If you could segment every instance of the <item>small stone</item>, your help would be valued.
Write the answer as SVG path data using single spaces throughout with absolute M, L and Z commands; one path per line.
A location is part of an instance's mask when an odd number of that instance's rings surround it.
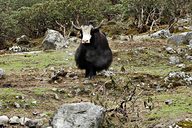
M 100 74 L 107 77 L 114 76 L 115 75 L 114 72 L 113 72 L 109 70 L 105 70 L 100 73 Z M 113 70 L 112 68 L 111 70 Z
M 54 98 L 57 100 L 59 100 L 59 96 L 56 94 L 54 94 Z
M 46 113 L 42 113 L 41 115 L 40 113 L 40 117 L 47 117 L 47 114 Z
M 69 56 L 73 56 L 75 54 L 73 53 L 68 53 Z
M 166 100 L 165 103 L 166 105 L 170 105 L 174 102 L 171 100 Z
M 20 122 L 19 117 L 17 116 L 12 116 L 14 117 L 10 118 L 9 123 L 12 124 L 19 124 Z
M 24 99 L 24 96 L 16 96 L 16 99 Z
M 173 48 L 169 47 L 166 48 L 167 53 L 172 54 L 176 53 L 176 52 Z
M 20 104 L 19 104 L 16 102 L 14 102 L 14 106 L 17 108 L 20 108 L 21 107 Z
M 0 103 L 0 109 L 4 108 L 3 107 L 3 105 L 1 101 Z
M 188 56 L 190 55 L 186 56 L 186 59 L 190 61 L 192 61 L 192 56 Z
M 169 63 L 175 65 L 175 64 L 179 64 L 180 62 L 180 61 L 179 57 L 175 56 L 171 56 L 169 59 Z
M 30 120 L 25 122 L 25 126 L 29 127 L 30 128 L 36 128 L 37 126 L 37 122 L 32 121 L 34 120 Z
M 161 86 L 156 86 L 156 91 L 159 92 L 165 91 L 165 89 L 160 87 Z
M 34 120 L 25 121 L 27 122 L 24 124 L 30 128 L 38 128 L 43 126 L 44 122 L 45 119 L 36 119 Z
M 57 88 L 53 88 L 52 91 L 57 92 L 59 90 Z
M 65 91 L 66 90 L 62 89 L 57 90 L 61 93 L 65 93 Z
M 5 72 L 1 67 L 0 69 L 0 79 L 4 77 L 5 73 Z
M 185 68 L 185 64 L 177 64 L 176 66 L 180 68 Z
M 38 115 L 41 113 L 36 111 L 32 113 L 34 114 L 33 115 L 37 116 Z
M 55 71 L 55 67 L 50 67 L 50 71 Z
M 32 120 L 30 119 L 25 117 L 21 117 L 19 120 L 19 121 L 21 125 L 25 125 L 26 122 Z
M 37 104 L 37 100 L 36 102 L 35 100 L 31 102 L 32 104 L 36 105 Z
M 7 116 L 3 115 L 4 116 L 0 116 L 0 125 L 3 125 L 8 123 L 9 122 L 9 118 Z
M 70 74 L 69 75 L 70 78 L 73 78 L 78 75 L 74 73 L 72 73 Z

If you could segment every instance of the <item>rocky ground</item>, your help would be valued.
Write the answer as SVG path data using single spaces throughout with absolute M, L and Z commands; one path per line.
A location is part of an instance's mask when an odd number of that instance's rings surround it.
M 191 48 L 185 45 L 169 45 L 165 39 L 137 38 L 137 40 L 131 40 L 124 38 L 109 41 L 113 52 L 113 62 L 109 70 L 98 74 L 94 79 L 90 80 L 84 78 L 84 72 L 76 68 L 74 60 L 74 52 L 78 45 L 77 43 L 73 43 L 63 50 L 58 51 L 38 52 L 30 54 L 19 54 L 3 52 L 0 56 L 0 66 L 3 70 L 2 77 L 0 77 L 0 116 L 3 115 L 10 117 L 16 116 L 21 119 L 23 117 L 32 119 L 35 124 L 40 126 L 47 127 L 54 114 L 61 105 L 65 103 L 75 103 L 85 101 L 93 102 L 106 108 L 107 111 L 103 128 L 156 128 L 175 127 L 177 125 L 183 128 L 192 128 L 192 59 L 190 59 L 192 52 Z M 10 124 L 5 124 L 9 128 L 17 128 L 24 127 L 20 121 Z

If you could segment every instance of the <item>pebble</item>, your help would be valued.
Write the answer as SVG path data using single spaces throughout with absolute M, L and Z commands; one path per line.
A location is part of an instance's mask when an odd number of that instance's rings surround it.
M 180 68 L 185 68 L 186 67 L 185 64 L 177 64 L 176 66 Z
M 36 102 L 35 100 L 31 102 L 32 104 L 36 105 L 37 104 L 37 100 Z
M 57 88 L 53 88 L 52 91 L 57 92 L 59 90 Z
M 4 74 L 5 76 L 5 71 L 1 68 L 0 69 L 0 79 L 3 78 Z
M 173 48 L 169 47 L 166 48 L 167 53 L 172 54 L 176 53 L 176 52 Z
M 170 105 L 174 102 L 171 100 L 166 100 L 165 103 L 166 105 Z
M 35 120 L 30 120 L 25 123 L 25 125 L 29 127 L 29 128 L 33 128 L 42 127 L 44 123 L 44 119 L 33 119 Z
M 19 120 L 19 122 L 21 125 L 25 125 L 26 122 L 32 120 L 30 119 L 25 117 L 21 117 Z
M 169 59 L 169 63 L 174 65 L 175 64 L 179 64 L 180 62 L 180 61 L 179 57 L 175 56 L 171 56 Z
M 190 61 L 192 61 L 192 56 L 188 56 L 190 55 L 186 56 L 186 59 Z
M 20 108 L 21 107 L 19 103 L 15 102 L 14 101 L 14 105 L 16 108 Z
M 56 94 L 54 94 L 54 98 L 57 100 L 59 100 L 59 96 Z
M 3 105 L 1 101 L 0 103 L 0 109 L 4 108 L 3 107 Z
M 24 96 L 16 96 L 16 99 L 24 99 Z

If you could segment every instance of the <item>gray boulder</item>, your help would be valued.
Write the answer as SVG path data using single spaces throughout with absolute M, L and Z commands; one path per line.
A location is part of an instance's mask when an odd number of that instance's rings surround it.
M 4 125 L 8 123 L 9 122 L 9 118 L 8 117 L 3 115 L 4 116 L 0 116 L 0 125 Z
M 57 31 L 56 30 L 48 29 L 45 34 L 45 37 L 42 43 L 43 47 L 43 50 L 47 50 L 52 49 L 56 50 L 61 49 L 67 47 L 68 43 L 66 39 Z
M 9 124 L 19 124 L 20 122 L 19 117 L 18 116 L 14 116 L 9 119 Z
M 99 106 L 97 106 L 93 104 L 88 102 L 83 102 L 85 103 L 78 103 L 68 104 L 64 104 L 57 112 L 53 118 L 52 123 L 53 128 L 97 128 L 101 127 L 101 126 L 103 122 L 105 113 L 105 109 Z
M 174 35 L 168 38 L 167 42 L 170 44 L 173 44 L 178 46 L 179 45 L 184 43 L 185 41 L 185 35 L 183 34 L 179 35 Z
M 29 38 L 25 35 L 23 35 L 17 38 L 16 39 L 16 43 L 19 45 L 28 45 L 30 43 Z
M 174 35 L 168 38 L 167 42 L 171 44 L 179 45 L 182 44 L 189 44 L 190 42 L 191 39 L 192 41 L 192 32 L 186 32 L 182 33 L 179 34 L 175 35 Z
M 169 30 L 163 30 L 165 29 L 158 31 L 150 35 L 152 39 L 153 38 L 159 38 L 159 39 L 163 38 L 163 39 L 167 38 L 171 36 L 171 34 Z

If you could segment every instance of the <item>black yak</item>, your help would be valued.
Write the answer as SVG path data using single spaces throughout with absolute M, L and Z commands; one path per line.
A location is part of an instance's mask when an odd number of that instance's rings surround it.
M 93 27 L 93 25 L 91 24 L 87 25 L 83 25 L 80 27 L 77 26 L 72 23 L 72 26 L 76 29 L 80 31 L 81 35 L 81 42 L 79 46 L 76 51 L 75 55 L 75 59 L 77 67 L 81 69 L 85 69 L 85 77 L 90 78 L 91 78 L 96 75 L 96 72 L 99 71 L 106 69 L 108 69 L 112 62 L 112 52 L 109 46 L 108 41 L 105 34 L 103 33 L 99 30 L 102 24 L 102 21 L 98 27 Z

